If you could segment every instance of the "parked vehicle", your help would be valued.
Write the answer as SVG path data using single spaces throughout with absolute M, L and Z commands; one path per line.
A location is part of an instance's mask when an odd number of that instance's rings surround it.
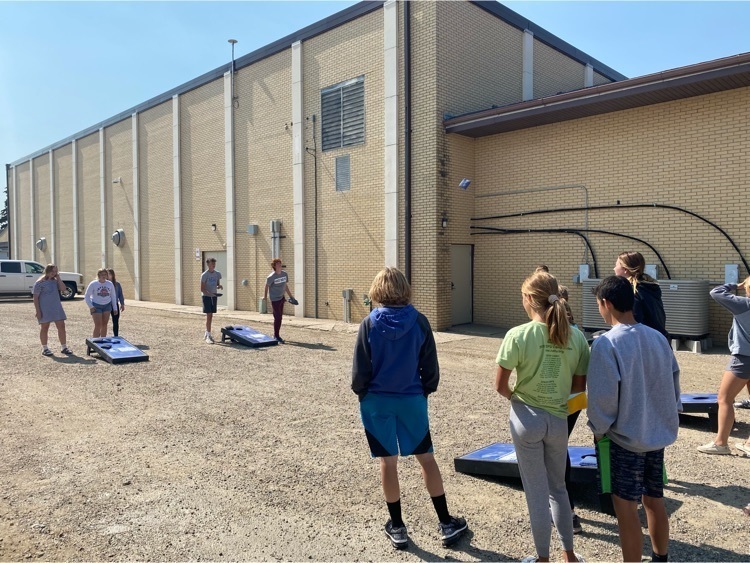
M 37 262 L 25 260 L 0 260 L 0 295 L 32 295 L 34 283 L 44 274 L 45 266 Z M 66 291 L 60 293 L 62 300 L 72 300 L 76 294 L 82 294 L 85 290 L 83 276 L 78 273 L 60 271 L 59 274 L 66 287 Z

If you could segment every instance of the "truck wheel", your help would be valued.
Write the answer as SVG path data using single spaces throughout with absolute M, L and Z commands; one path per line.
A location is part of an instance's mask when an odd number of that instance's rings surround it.
M 76 293 L 76 286 L 74 282 L 64 282 L 66 287 L 65 291 L 60 292 L 60 296 L 62 300 L 71 300 L 75 297 Z

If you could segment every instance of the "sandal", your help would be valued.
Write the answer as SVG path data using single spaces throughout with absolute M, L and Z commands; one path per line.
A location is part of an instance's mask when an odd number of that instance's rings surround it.
M 73 354 L 73 352 L 69 347 L 65 346 L 66 347 L 62 348 L 61 353 L 69 355 Z
M 742 510 L 745 515 L 750 516 L 750 502 L 749 504 L 745 506 Z
M 48 348 L 46 348 L 42 350 L 42 355 L 47 356 L 52 356 L 53 354 L 53 352 Z

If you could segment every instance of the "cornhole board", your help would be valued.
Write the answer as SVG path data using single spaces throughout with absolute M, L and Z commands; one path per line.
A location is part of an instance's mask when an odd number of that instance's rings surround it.
M 91 355 L 92 352 L 96 352 L 101 358 L 112 364 L 145 361 L 149 361 L 149 356 L 144 352 L 121 337 L 108 337 L 104 338 L 86 338 L 86 349 L 87 355 Z
M 716 393 L 681 393 L 682 410 L 682 414 L 707 413 L 711 431 L 718 431 L 718 401 Z
M 520 478 L 518 464 L 513 444 L 495 443 L 454 459 L 455 470 L 462 473 L 503 477 Z M 583 483 L 595 482 L 598 466 L 594 448 L 586 446 L 569 446 L 568 450 L 571 460 L 571 481 Z
M 278 340 L 252 328 L 247 326 L 229 326 L 221 328 L 222 338 L 222 344 L 227 340 L 251 347 L 261 347 L 278 345 Z

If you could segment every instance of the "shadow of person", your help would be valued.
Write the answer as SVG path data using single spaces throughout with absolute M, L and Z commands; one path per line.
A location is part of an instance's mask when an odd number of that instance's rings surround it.
M 320 343 L 312 343 L 294 342 L 286 340 L 284 345 L 303 348 L 312 350 L 331 351 L 336 351 L 337 349 L 333 347 Z
M 454 545 L 447 549 L 451 549 L 455 551 L 464 553 L 480 561 L 504 561 L 512 560 L 514 559 L 506 554 L 494 551 L 482 549 L 471 545 L 474 534 L 470 527 L 469 527 L 458 542 Z M 464 558 L 459 558 L 459 560 L 467 560 Z
M 734 484 L 730 485 L 715 486 L 675 479 L 671 479 L 670 481 L 664 488 L 671 491 L 678 492 L 694 496 L 700 496 L 720 503 L 733 508 L 740 508 L 744 507 L 750 497 L 750 488 L 748 487 Z
M 77 356 L 74 354 L 70 355 L 65 355 L 61 356 L 55 355 L 51 356 L 52 360 L 58 363 L 65 364 L 93 364 L 97 363 L 97 360 L 91 357 L 87 357 Z

